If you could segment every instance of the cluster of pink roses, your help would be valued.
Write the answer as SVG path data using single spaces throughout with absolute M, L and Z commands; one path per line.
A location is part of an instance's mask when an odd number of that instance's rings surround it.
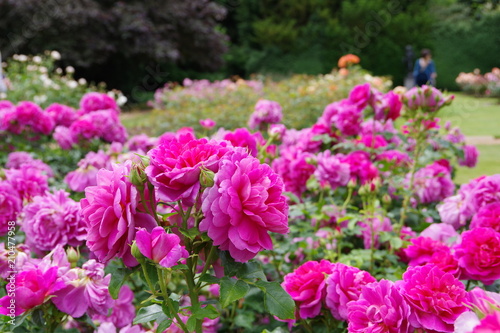
M 15 105 L 7 101 L 0 101 L 0 131 L 27 136 L 34 139 L 41 135 L 52 135 L 63 149 L 71 149 L 73 145 L 78 144 L 82 141 L 101 139 L 107 142 L 125 142 L 127 134 L 118 117 L 120 110 L 114 99 L 106 94 L 98 93 L 88 93 L 81 98 L 79 111 L 68 106 L 55 103 L 51 105 L 44 110 L 32 102 L 21 102 Z
M 470 297 L 463 284 L 450 273 L 445 272 L 435 265 L 418 266 L 409 268 L 401 281 L 377 280 L 367 272 L 354 267 L 323 260 L 319 262 L 313 261 L 307 262 L 285 277 L 282 286 L 292 297 L 298 306 L 297 319 L 314 318 L 329 312 L 336 320 L 348 321 L 348 332 L 413 332 L 417 329 L 440 332 L 453 332 L 455 320 L 468 309 L 466 305 L 470 304 Z

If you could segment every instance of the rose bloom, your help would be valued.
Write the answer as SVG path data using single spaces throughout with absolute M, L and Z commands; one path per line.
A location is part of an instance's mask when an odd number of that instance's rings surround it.
M 298 307 L 300 319 L 314 318 L 319 315 L 321 311 L 326 293 L 326 278 L 332 271 L 332 263 L 326 260 L 321 260 L 320 262 L 314 261 L 310 261 L 305 263 L 299 267 L 293 272 L 286 275 L 282 284 L 283 289 L 287 292 L 296 303 Z
M 254 112 L 251 116 L 248 123 L 250 129 L 254 129 L 258 127 L 262 124 L 272 124 L 279 123 L 282 119 L 283 115 L 282 112 L 282 108 L 279 103 L 274 101 L 266 100 L 261 99 L 256 103 Z
M 371 148 L 376 149 L 383 147 L 386 147 L 388 144 L 384 137 L 380 135 L 372 136 L 374 135 L 364 135 L 359 139 L 355 141 L 355 142 L 359 144 L 360 143 L 367 147 Z
M 370 283 L 362 287 L 360 298 L 351 302 L 347 303 L 348 321 L 348 332 L 353 333 L 377 332 L 392 333 L 411 333 L 415 330 L 409 323 L 408 319 L 411 313 L 411 309 L 393 282 L 386 280 L 382 280 L 379 282 Z
M 81 200 L 81 213 L 88 227 L 87 246 L 101 262 L 106 263 L 115 257 L 122 258 L 125 265 L 130 267 L 138 264 L 137 260 L 131 254 L 131 245 L 136 233 L 136 229 L 141 227 L 150 230 L 156 226 L 156 222 L 152 216 L 143 212 L 143 207 L 139 204 L 140 196 L 137 190 L 130 182 L 129 177 L 131 165 L 127 163 L 123 165 L 113 165 L 113 171 L 102 169 L 97 174 L 97 185 L 85 188 L 85 198 Z
M 24 200 L 30 201 L 35 196 L 39 195 L 43 195 L 48 189 L 47 175 L 42 171 L 38 168 L 30 164 L 24 164 L 18 169 L 11 169 L 5 170 L 5 173 L 7 180 L 14 188 L 18 193 L 20 197 Z
M 464 166 L 471 168 L 473 168 L 476 166 L 479 154 L 479 153 L 476 147 L 471 145 L 467 145 L 463 146 L 464 158 L 460 158 L 458 159 L 459 165 Z
M 488 315 L 481 320 L 478 326 L 476 326 L 472 332 L 473 333 L 495 333 L 500 332 L 500 312 L 495 312 L 493 313 Z
M 370 160 L 369 153 L 364 151 L 355 151 L 350 153 L 346 156 L 342 158 L 342 163 L 348 163 L 350 167 L 351 179 L 360 181 L 361 184 L 364 184 L 376 178 L 379 174 L 378 170 L 375 165 L 374 166 Z
M 167 234 L 163 227 L 155 227 L 150 233 L 143 229 L 137 231 L 136 236 L 136 244 L 139 250 L 143 255 L 161 266 L 169 268 L 175 266 L 181 258 L 187 258 L 189 254 L 184 247 L 180 245 L 180 238 L 175 234 Z
M 153 137 L 149 137 L 148 135 L 144 134 L 141 134 L 130 137 L 128 140 L 125 144 L 125 145 L 130 151 L 134 151 L 141 152 L 144 154 L 148 151 L 156 146 L 158 142 L 158 139 Z
M 416 328 L 422 328 L 426 330 L 442 332 L 453 332 L 453 325 L 458 316 L 462 313 L 467 310 L 468 297 L 464 284 L 451 274 L 443 272 L 440 268 L 434 265 L 421 266 L 409 267 L 403 275 L 403 280 L 396 283 L 401 293 L 412 309 L 409 319 L 411 325 Z
M 286 149 L 281 151 L 281 155 L 272 162 L 272 167 L 275 172 L 280 175 L 284 183 L 286 191 L 294 194 L 300 198 L 302 193 L 306 191 L 306 184 L 308 179 L 315 171 L 315 167 L 307 162 L 308 158 L 313 158 L 314 155 L 294 149 Z
M 15 305 L 15 315 L 18 316 L 31 309 L 46 302 L 49 297 L 53 296 L 55 292 L 63 288 L 65 284 L 62 280 L 58 278 L 58 267 L 52 267 L 44 272 L 38 269 L 30 269 L 21 271 L 16 275 L 15 282 L 15 287 L 11 287 L 10 283 L 6 285 L 7 294 L 12 292 L 11 290 L 15 289 L 14 295 Z M 7 295 L 0 299 L 0 314 L 8 316 L 7 315 L 11 314 L 9 307 L 12 303 L 12 298 Z
M 314 173 L 320 183 L 321 186 L 329 185 L 333 189 L 343 186 L 347 185 L 350 177 L 350 168 L 348 163 L 342 163 L 340 158 L 335 156 L 331 156 L 331 151 L 327 150 L 317 155 L 317 167 Z
M 465 225 L 468 219 L 466 215 L 462 213 L 461 207 L 464 205 L 464 199 L 462 195 L 458 194 L 458 195 L 448 197 L 443 200 L 443 202 L 437 205 L 437 209 L 441 218 L 442 222 L 450 225 L 457 229 Z
M 500 278 L 500 233 L 490 228 L 478 227 L 462 233 L 462 239 L 461 243 L 455 246 L 455 257 L 458 261 L 459 265 L 464 271 L 464 278 L 477 280 L 482 282 L 487 285 L 491 284 L 496 280 Z
M 479 227 L 488 227 L 493 229 L 498 232 L 500 232 L 500 202 L 494 202 L 481 207 L 474 217 L 472 219 L 470 226 L 471 229 Z
M 69 198 L 69 194 L 63 190 L 59 190 L 53 194 L 48 193 L 44 196 L 38 196 L 34 197 L 33 201 L 24 207 L 23 214 L 22 230 L 26 233 L 26 240 L 28 245 L 33 249 L 39 251 L 50 251 L 58 244 L 63 245 L 80 246 L 87 235 L 85 222 L 81 219 L 79 205 L 78 203 Z
M 118 113 L 119 109 L 114 99 L 106 94 L 102 93 L 95 92 L 91 92 L 84 95 L 80 101 L 80 112 L 83 114 L 91 113 L 92 112 L 102 110 L 112 110 Z
M 202 127 L 208 130 L 210 130 L 214 127 L 216 126 L 216 122 L 213 120 L 209 118 L 206 119 L 198 121 Z
M 89 259 L 81 268 L 77 267 L 70 270 L 62 276 L 67 286 L 55 292 L 55 297 L 51 300 L 59 310 L 68 314 L 75 318 L 80 317 L 86 313 L 90 315 L 97 314 L 105 315 L 114 303 L 108 290 L 111 277 L 110 273 L 105 276 L 104 265 L 95 261 L 94 259 Z
M 338 320 L 346 320 L 348 317 L 348 313 L 347 304 L 352 301 L 358 300 L 361 293 L 362 287 L 371 282 L 376 282 L 376 279 L 367 272 L 354 267 L 339 263 L 334 263 L 330 274 L 326 280 L 326 297 L 325 299 L 327 308 L 329 308 L 334 318 Z
M 441 201 L 447 197 L 453 195 L 455 188 L 448 168 L 437 162 L 433 163 L 417 171 L 414 176 L 414 190 L 421 203 L 429 203 Z M 407 185 L 409 182 L 409 174 L 406 179 Z
M 386 150 L 388 151 L 384 151 L 377 155 L 376 160 L 379 161 L 385 161 L 389 163 L 393 164 L 396 166 L 405 166 L 409 165 L 411 161 L 410 157 L 406 153 L 396 150 Z
M 352 103 L 346 100 L 340 106 L 338 114 L 334 117 L 334 121 L 335 125 L 340 131 L 342 135 L 347 136 L 353 136 L 358 135 L 361 129 L 362 116 L 362 112 L 358 105 Z
M 161 142 L 159 146 L 149 151 L 150 164 L 145 170 L 148 177 L 151 182 L 157 189 L 159 197 L 162 201 L 173 202 L 181 200 L 185 205 L 189 206 L 193 205 L 201 187 L 199 180 L 202 167 L 213 172 L 218 172 L 219 161 L 223 155 L 227 153 L 228 149 L 223 142 L 219 143 L 202 138 L 198 140 L 194 139 L 189 135 L 181 135 L 179 139 L 174 138 Z
M 4 235 L 8 233 L 9 222 L 15 222 L 18 214 L 22 208 L 22 200 L 17 190 L 13 187 L 11 183 L 7 181 L 0 181 L 0 235 Z
M 467 204 L 470 204 L 471 208 L 473 212 L 477 212 L 480 208 L 488 204 L 496 202 L 500 202 L 500 174 L 490 176 L 482 177 L 476 180 L 471 182 L 471 188 L 467 191 L 471 191 L 470 192 L 467 198 Z
M 258 150 L 257 149 L 257 138 L 255 134 L 253 135 L 245 128 L 239 128 L 232 132 L 226 132 L 223 139 L 229 141 L 233 147 L 243 147 L 247 149 L 250 155 L 257 157 Z
M 365 84 L 358 85 L 353 88 L 350 92 L 349 94 L 349 98 L 348 98 L 351 103 L 357 105 L 360 110 L 364 109 L 367 106 L 371 96 L 371 88 L 369 83 L 365 83 Z
M 110 157 L 101 150 L 97 152 L 89 152 L 83 159 L 78 162 L 78 168 L 74 171 L 69 172 L 64 179 L 64 181 L 68 186 L 72 190 L 76 192 L 83 192 L 87 187 L 91 186 L 95 186 L 97 183 L 96 177 L 99 170 L 103 168 L 109 169 L 111 168 L 110 161 Z
M 267 232 L 274 232 L 284 234 L 288 233 L 288 207 L 283 191 L 283 183 L 280 177 L 266 164 L 260 164 L 259 160 L 241 151 L 236 151 L 221 160 L 219 170 L 215 175 L 214 186 L 204 191 L 202 198 L 202 208 L 205 218 L 201 222 L 199 226 L 200 231 L 207 232 L 209 237 L 213 240 L 213 244 L 223 250 L 229 250 L 230 255 L 238 262 L 245 262 L 256 256 L 259 251 L 273 248 L 272 239 Z
M 380 246 L 379 237 L 380 232 L 387 232 L 392 231 L 392 225 L 390 221 L 387 217 L 380 217 L 379 216 L 372 218 L 367 218 L 357 224 L 360 226 L 365 249 L 377 248 Z
M 45 109 L 45 112 L 51 116 L 54 121 L 55 126 L 62 126 L 69 127 L 78 117 L 76 111 L 72 108 L 68 106 L 56 103 L 54 103 Z
M 53 136 L 54 140 L 56 140 L 60 147 L 65 150 L 70 150 L 75 142 L 73 141 L 73 137 L 69 128 L 67 127 L 61 126 L 57 126 L 54 131 Z

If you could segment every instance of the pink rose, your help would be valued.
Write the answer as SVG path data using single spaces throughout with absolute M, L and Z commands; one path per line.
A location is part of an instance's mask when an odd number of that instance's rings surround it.
M 179 139 L 163 140 L 158 147 L 154 148 L 147 153 L 150 158 L 150 164 L 145 171 L 150 181 L 157 189 L 160 199 L 169 202 L 175 202 L 181 200 L 185 205 L 189 206 L 193 205 L 201 187 L 199 180 L 201 169 L 204 168 L 214 172 L 218 171 L 220 158 L 228 151 L 224 143 L 219 143 L 205 139 L 196 140 L 189 135 L 181 135 Z
M 321 311 L 326 293 L 326 276 L 332 272 L 332 263 L 326 260 L 321 260 L 320 262 L 314 261 L 310 261 L 305 263 L 299 267 L 293 272 L 286 275 L 282 284 L 283 289 L 288 293 L 297 304 L 299 311 L 299 315 L 301 319 L 313 318 L 319 315 Z
M 487 285 L 491 284 L 496 280 L 500 278 L 500 233 L 490 228 L 478 227 L 462 233 L 462 242 L 455 246 L 455 257 L 458 261 L 460 267 L 464 268 L 464 278 L 477 280 L 482 282 Z
M 407 271 L 403 274 L 403 280 L 396 283 L 401 293 L 411 307 L 412 311 L 409 320 L 411 325 L 416 328 L 421 328 L 428 330 L 442 332 L 453 332 L 454 328 L 453 324 L 459 315 L 467 310 L 468 297 L 464 284 L 451 274 L 443 272 L 440 268 L 434 265 L 409 267 Z
M 326 305 L 330 310 L 334 318 L 338 320 L 346 320 L 348 317 L 348 313 L 347 304 L 352 301 L 358 300 L 362 289 L 365 285 L 372 282 L 376 282 L 376 279 L 367 272 L 354 267 L 339 263 L 332 264 L 330 275 L 326 278 Z
M 85 188 L 85 198 L 81 200 L 81 213 L 88 227 L 87 246 L 101 262 L 106 263 L 115 257 L 122 258 L 125 265 L 131 267 L 138 264 L 137 260 L 132 256 L 130 246 L 135 238 L 136 228 L 141 227 L 151 230 L 157 225 L 152 216 L 141 211 L 143 207 L 139 204 L 140 196 L 137 190 L 129 181 L 130 163 L 123 165 L 113 165 L 113 171 L 102 169 L 97 173 L 97 185 Z
M 266 164 L 260 164 L 259 160 L 239 150 L 230 154 L 221 160 L 219 170 L 215 175 L 213 186 L 205 190 L 202 197 L 202 210 L 205 216 L 199 226 L 200 231 L 207 232 L 209 237 L 213 240 L 213 244 L 223 250 L 228 250 L 231 256 L 238 262 L 245 262 L 256 256 L 259 251 L 273 248 L 272 239 L 267 232 L 274 232 L 284 234 L 288 233 L 288 206 L 283 193 L 283 183 L 279 176 Z
M 143 229 L 136 232 L 136 243 L 139 250 L 143 255 L 161 266 L 169 268 L 175 266 L 181 258 L 187 258 L 189 254 L 184 247 L 180 245 L 180 238 L 175 234 L 167 234 L 163 227 L 156 227 L 150 232 Z
M 410 324 L 408 319 L 411 313 L 411 309 L 393 282 L 386 280 L 382 280 L 379 282 L 370 283 L 362 287 L 360 298 L 351 302 L 347 303 L 348 319 L 348 331 L 354 333 L 376 332 L 393 333 L 411 333 L 415 330 Z

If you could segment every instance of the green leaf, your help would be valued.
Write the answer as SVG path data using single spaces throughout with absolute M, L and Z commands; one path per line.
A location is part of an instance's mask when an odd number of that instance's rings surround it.
M 235 325 L 241 327 L 249 329 L 252 329 L 255 321 L 256 320 L 255 315 L 253 312 L 245 312 L 237 314 L 234 320 Z
M 220 280 L 220 279 L 216 277 L 209 274 L 204 274 L 200 276 L 199 280 L 203 282 L 205 282 L 211 284 L 218 284 Z
M 255 279 L 267 280 L 260 263 L 255 261 L 252 261 L 245 263 L 238 271 L 236 275 L 240 278 L 245 279 Z
M 295 319 L 295 303 L 287 292 L 284 291 L 280 284 L 276 282 L 258 281 L 256 284 L 260 289 L 264 291 L 264 305 L 268 312 L 273 315 L 281 319 Z
M 242 298 L 246 295 L 250 287 L 247 283 L 241 280 L 238 280 L 227 277 L 222 277 L 220 285 L 220 302 L 222 307 L 225 308 L 233 302 Z
M 194 332 L 195 331 L 197 319 L 193 316 L 192 316 L 187 320 L 186 325 L 187 327 L 190 332 Z
M 163 332 L 172 325 L 173 320 L 171 319 L 167 319 L 161 322 L 156 330 L 156 333 L 161 333 Z
M 222 264 L 224 268 L 224 275 L 229 277 L 236 276 L 238 271 L 240 270 L 243 265 L 242 263 L 238 263 L 234 261 L 234 260 L 230 255 L 228 251 L 220 251 L 219 257 L 220 257 Z
M 156 286 L 159 280 L 158 275 L 157 268 L 156 270 L 156 265 L 152 264 L 145 264 L 146 270 L 147 273 L 149 277 L 154 288 L 156 288 Z M 143 279 L 144 284 L 149 288 L 149 285 L 148 285 L 144 276 L 144 273 L 141 269 L 141 275 Z
M 205 318 L 214 319 L 220 316 L 216 308 L 212 305 L 208 305 L 208 306 L 200 308 L 199 308 L 191 314 L 196 318 L 201 320 Z
M 166 315 L 164 314 L 161 306 L 157 304 L 154 304 L 147 307 L 141 308 L 138 312 L 134 321 L 134 324 L 138 324 L 145 323 L 153 321 L 158 321 L 162 320 L 167 319 Z
M 121 288 L 125 282 L 127 277 L 132 273 L 132 270 L 131 270 L 127 268 L 116 268 L 111 271 L 111 279 L 109 285 L 109 291 L 112 298 L 116 300 L 118 297 L 119 292 Z
M 190 229 L 179 228 L 178 230 L 186 237 L 192 240 L 198 236 L 200 232 L 198 228 L 195 227 Z

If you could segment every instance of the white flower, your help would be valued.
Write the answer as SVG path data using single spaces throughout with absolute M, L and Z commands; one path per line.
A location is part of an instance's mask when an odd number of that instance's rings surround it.
M 74 73 L 75 71 L 75 70 L 72 66 L 68 66 L 67 68 L 66 66 L 66 72 L 69 73 Z
M 60 60 L 61 58 L 61 54 L 57 51 L 53 51 L 50 53 L 52 58 L 55 60 Z
M 71 80 L 66 83 L 69 88 L 74 89 L 78 87 L 78 82 L 74 81 L 75 80 Z
M 46 95 L 43 95 L 39 96 L 34 96 L 34 98 L 33 98 L 35 103 L 38 104 L 44 103 L 47 99 L 47 96 Z
M 5 93 L 0 93 L 0 99 L 6 99 L 7 98 L 7 94 Z
M 15 54 L 13 55 L 13 59 L 17 61 L 18 59 L 19 61 L 19 55 Z
M 28 57 L 25 55 L 19 55 L 17 59 L 15 59 L 21 62 L 24 62 L 28 60 Z
M 62 70 L 61 68 L 58 68 L 55 70 L 57 74 L 61 75 L 63 71 Z
M 86 85 L 87 83 L 86 79 L 84 78 L 80 78 L 78 81 L 79 84 L 82 85 Z
M 128 99 L 124 95 L 120 95 L 117 100 L 117 102 L 118 106 L 122 106 L 126 103 Z
M 34 65 L 29 65 L 26 67 L 28 71 L 36 71 L 38 68 L 38 66 Z
M 48 69 L 46 67 L 42 66 L 39 68 L 40 73 L 44 73 L 44 74 L 48 72 Z
M 34 62 L 39 64 L 40 62 L 41 64 L 42 60 L 40 56 L 34 56 L 33 59 Z

